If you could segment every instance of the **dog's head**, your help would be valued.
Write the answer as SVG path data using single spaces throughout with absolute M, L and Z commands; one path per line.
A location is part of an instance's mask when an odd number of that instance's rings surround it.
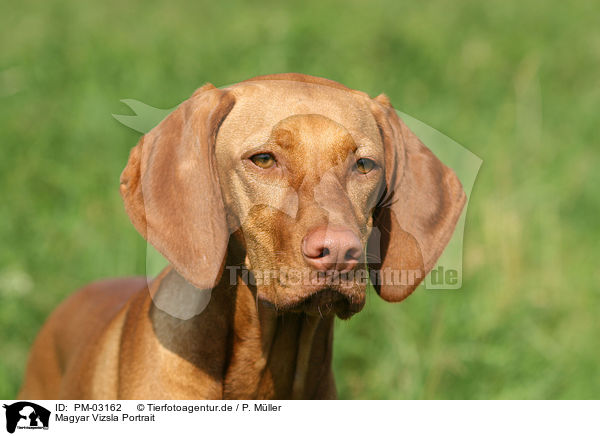
M 128 214 L 138 231 L 173 264 L 176 270 L 193 285 L 201 289 L 212 288 L 222 278 L 225 267 L 248 267 L 259 298 L 282 310 L 330 311 L 346 318 L 362 308 L 369 276 L 377 292 L 387 301 L 400 301 L 410 294 L 427 274 L 447 244 L 466 199 L 455 173 L 441 163 L 415 136 L 397 116 L 385 94 L 372 98 L 328 80 L 297 74 L 261 76 L 221 90 L 206 84 L 143 138 L 133 150 L 121 178 L 121 191 Z

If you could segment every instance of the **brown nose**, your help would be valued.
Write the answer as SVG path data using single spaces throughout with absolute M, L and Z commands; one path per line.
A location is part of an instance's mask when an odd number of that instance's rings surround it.
M 310 231 L 304 238 L 302 242 L 302 252 L 305 259 L 310 266 L 315 269 L 321 271 L 335 270 L 343 273 L 351 271 L 357 264 L 362 254 L 361 242 L 354 232 L 347 228 L 334 226 L 321 226 Z

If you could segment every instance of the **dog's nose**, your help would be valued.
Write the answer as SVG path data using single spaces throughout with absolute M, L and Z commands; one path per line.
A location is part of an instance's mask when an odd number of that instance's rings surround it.
M 343 273 L 351 271 L 358 263 L 362 253 L 362 247 L 359 239 L 353 231 L 345 227 L 324 226 L 313 229 L 305 236 L 302 242 L 302 252 L 305 259 L 310 266 L 315 269 L 321 271 L 326 271 L 335 270 Z

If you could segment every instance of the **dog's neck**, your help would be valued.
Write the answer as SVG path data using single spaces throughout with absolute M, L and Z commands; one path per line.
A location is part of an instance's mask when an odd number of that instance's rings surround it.
M 302 313 L 291 313 L 281 314 L 255 299 L 255 292 L 243 283 L 236 287 L 233 316 L 233 327 L 229 344 L 229 360 L 226 366 L 223 394 L 225 398 L 249 398 L 264 399 L 268 398 L 289 399 L 317 398 L 335 395 L 331 367 L 333 328 L 333 317 L 320 318 L 307 316 Z
M 257 299 L 255 287 L 248 285 L 238 273 L 234 284 L 230 283 L 231 277 L 227 277 L 227 285 L 221 281 L 219 288 L 212 292 L 227 292 L 231 294 L 233 324 L 229 345 L 229 357 L 226 367 L 223 394 L 224 398 L 252 398 L 261 399 L 274 398 L 283 399 L 328 398 L 335 397 L 335 389 L 331 367 L 334 316 L 330 315 L 322 318 L 299 313 L 279 313 L 271 306 Z M 230 250 L 228 264 L 240 262 L 246 254 L 238 250 Z
M 219 284 L 208 293 L 201 294 L 170 267 L 165 270 L 152 287 L 153 303 L 148 305 L 150 325 L 161 346 L 165 357 L 157 359 L 165 378 L 172 379 L 184 374 L 195 374 L 191 377 L 183 377 L 176 396 L 233 399 L 286 399 L 335 398 L 335 388 L 331 366 L 334 316 L 316 317 L 302 313 L 278 312 L 271 306 L 257 298 L 256 289 L 240 277 L 241 269 L 233 278 L 227 270 L 221 276 Z M 226 265 L 242 265 L 246 252 L 230 249 Z M 197 380 L 198 384 L 189 384 L 189 379 Z

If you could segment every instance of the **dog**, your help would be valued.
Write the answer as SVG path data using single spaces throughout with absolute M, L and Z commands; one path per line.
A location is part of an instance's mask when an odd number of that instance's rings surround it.
M 411 294 L 435 264 L 452 235 L 466 198 L 458 177 L 424 146 L 399 118 L 384 93 L 374 98 L 327 79 L 292 73 L 256 77 L 220 90 L 207 83 L 140 140 L 132 150 L 119 184 L 127 215 L 139 233 L 169 261 L 169 266 L 152 281 L 142 277 L 106 280 L 90 284 L 68 298 L 48 319 L 33 345 L 19 398 L 34 399 L 336 399 L 336 389 L 331 366 L 334 317 L 347 319 L 362 309 L 369 280 L 382 299 L 397 303 Z

